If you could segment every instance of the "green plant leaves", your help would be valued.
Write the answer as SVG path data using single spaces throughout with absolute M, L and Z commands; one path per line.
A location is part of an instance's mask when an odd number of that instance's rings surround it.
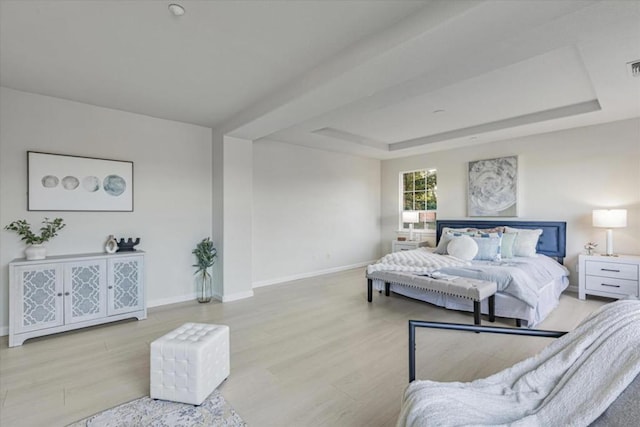
M 40 234 L 36 235 L 31 229 L 30 223 L 23 219 L 14 221 L 5 227 L 6 230 L 15 231 L 21 238 L 24 241 L 28 244 L 40 244 L 50 240 L 57 235 L 60 230 L 66 226 L 64 223 L 62 218 L 56 218 L 53 220 L 48 219 L 50 218 L 45 217 L 42 223 L 43 225 L 40 229 Z
M 211 267 L 215 262 L 217 255 L 217 251 L 214 247 L 212 242 L 209 237 L 207 237 L 197 244 L 195 248 L 192 252 L 196 257 L 196 262 L 193 266 L 197 268 L 195 274 L 202 272 L 207 274 L 207 269 Z

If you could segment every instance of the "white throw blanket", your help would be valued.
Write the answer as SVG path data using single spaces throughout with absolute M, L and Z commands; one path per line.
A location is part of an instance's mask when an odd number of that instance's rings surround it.
M 450 256 L 438 255 L 423 249 L 417 249 L 415 250 L 394 252 L 386 255 L 379 260 L 374 264 L 369 265 L 367 269 L 368 274 L 378 271 L 390 271 L 409 272 L 419 274 L 423 274 L 430 273 L 438 269 L 445 267 L 462 266 L 471 265 L 470 261 L 466 261 Z
M 549 426 L 586 426 L 596 419 L 640 373 L 640 300 L 621 300 L 604 306 L 589 316 L 572 332 L 554 341 L 540 353 L 488 378 L 466 383 L 443 383 L 427 381 L 416 381 L 410 384 L 405 391 L 398 426 L 451 426 L 474 425 Z

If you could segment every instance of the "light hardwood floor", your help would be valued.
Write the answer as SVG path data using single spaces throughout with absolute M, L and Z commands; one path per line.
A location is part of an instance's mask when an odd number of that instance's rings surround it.
M 29 340 L 22 347 L 8 348 L 6 336 L 0 343 L 0 422 L 1 426 L 62 426 L 105 409 L 149 394 L 149 343 L 187 321 L 228 324 L 231 331 L 231 375 L 220 387 L 222 394 L 250 426 L 393 426 L 399 411 L 400 396 L 407 383 L 407 319 L 472 323 L 472 314 L 454 312 L 392 294 L 389 298 L 375 292 L 373 303 L 366 303 L 366 282 L 362 268 L 339 273 L 256 289 L 254 298 L 227 303 L 201 304 L 190 302 L 150 309 L 148 320 L 130 321 Z M 545 339 L 440 331 L 418 330 L 418 378 L 466 381 L 489 375 L 535 353 L 550 341 Z M 605 301 L 594 299 L 580 302 L 574 294 L 562 295 L 560 305 L 539 328 L 569 330 Z M 497 325 L 514 326 L 512 321 L 498 318 Z

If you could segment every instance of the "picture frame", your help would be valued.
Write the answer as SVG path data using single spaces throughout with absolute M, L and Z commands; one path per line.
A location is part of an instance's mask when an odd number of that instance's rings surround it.
M 31 151 L 27 151 L 27 176 L 28 182 L 27 211 L 87 211 L 110 212 L 133 212 L 134 184 L 133 161 L 127 161 Z
M 518 217 L 518 156 L 510 156 L 498 158 L 473 161 L 468 163 L 468 217 Z

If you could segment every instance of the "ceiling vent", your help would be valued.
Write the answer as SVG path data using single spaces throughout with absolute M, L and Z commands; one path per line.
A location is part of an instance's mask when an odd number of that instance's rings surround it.
M 639 60 L 627 63 L 630 75 L 633 77 L 640 77 L 640 60 Z

